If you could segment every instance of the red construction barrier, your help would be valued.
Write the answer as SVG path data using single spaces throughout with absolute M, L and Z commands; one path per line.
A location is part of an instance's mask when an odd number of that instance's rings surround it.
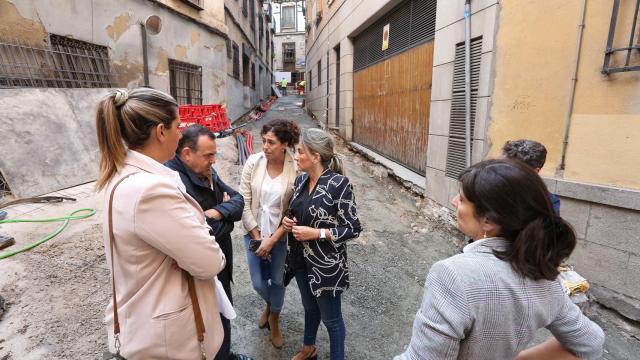
M 180 124 L 179 128 L 181 131 L 188 126 L 195 124 L 198 124 L 208 128 L 213 132 L 220 132 L 230 128 L 231 126 L 226 114 L 226 110 L 219 104 L 211 104 L 209 105 L 180 105 L 179 108 Z

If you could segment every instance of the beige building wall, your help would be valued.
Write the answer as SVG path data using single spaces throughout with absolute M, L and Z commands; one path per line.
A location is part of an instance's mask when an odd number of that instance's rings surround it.
M 545 0 L 543 1 L 501 2 L 501 13 L 497 40 L 495 89 L 492 108 L 489 135 L 492 144 L 490 156 L 499 156 L 501 145 L 509 139 L 532 138 L 544 143 L 549 153 L 542 175 L 555 177 L 561 161 L 564 129 L 568 110 L 582 1 L 577 0 L 561 1 Z M 573 113 L 571 118 L 564 179 L 574 181 L 635 189 L 640 189 L 640 158 L 637 154 L 637 148 L 640 143 L 640 71 L 605 75 L 601 73 L 612 11 L 612 1 L 587 1 L 584 34 L 582 39 Z M 621 1 L 614 47 L 627 46 L 635 3 L 631 1 Z M 631 62 L 640 63 L 640 51 L 635 51 Z M 616 54 L 614 62 L 623 63 L 625 54 Z
M 640 159 L 638 148 L 640 141 L 640 70 L 606 75 L 602 73 L 613 5 L 613 1 L 540 0 L 536 1 L 501 1 L 496 40 L 494 90 L 488 120 L 488 157 L 500 156 L 502 145 L 508 140 L 522 138 L 534 139 L 544 144 L 548 150 L 547 163 L 542 171 L 550 190 L 561 197 L 561 216 L 572 223 L 580 240 L 570 260 L 579 272 L 591 282 L 593 295 L 602 303 L 635 320 L 640 320 L 640 244 Z M 635 1 L 621 1 L 613 48 L 628 46 Z M 586 3 L 583 38 L 580 47 L 574 105 L 569 120 L 570 99 L 582 3 Z M 564 171 L 560 167 L 563 149 L 563 134 L 570 119 Z M 614 55 L 613 64 L 624 63 L 625 53 Z M 640 52 L 636 50 L 630 60 L 640 66 Z

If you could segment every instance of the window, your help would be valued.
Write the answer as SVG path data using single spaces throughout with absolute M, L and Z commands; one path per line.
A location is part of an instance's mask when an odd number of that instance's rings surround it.
M 239 51 L 239 47 L 237 43 L 233 42 L 232 48 L 233 54 L 233 77 L 239 80 L 240 78 L 240 66 Z
M 309 70 L 308 77 L 309 80 L 308 85 L 308 91 L 311 91 L 313 89 L 312 78 L 313 80 L 312 75 L 312 70 Z
M 281 28 L 295 28 L 295 16 L 296 10 L 295 12 L 296 6 L 294 5 L 290 5 L 284 6 L 284 4 L 281 8 Z
M 466 162 L 466 136 L 465 111 L 466 107 L 465 98 L 465 73 L 464 69 L 465 47 L 465 42 L 456 45 L 454 65 L 452 100 L 449 128 L 449 134 L 445 174 L 451 178 L 457 179 L 462 172 L 467 167 Z M 471 116 L 470 133 L 473 140 L 480 71 L 482 44 L 482 37 L 471 40 Z
M 0 84 L 0 88 L 40 87 L 45 88 L 109 88 L 115 86 L 115 75 L 112 71 L 107 47 L 57 35 L 50 34 L 50 47 L 37 47 L 22 43 L 0 42 Z
M 178 61 L 173 59 L 169 59 L 170 92 L 180 105 L 185 104 L 202 105 L 202 68 L 199 66 Z
M 249 16 L 248 15 L 248 0 L 242 0 L 243 2 L 243 7 L 242 12 L 245 17 Z
M 231 41 L 228 37 L 226 40 L 226 44 L 227 58 L 231 58 L 233 57 L 233 53 L 231 43 Z
M 249 16 L 250 21 L 250 25 L 251 29 L 255 30 L 255 0 L 250 0 L 250 4 L 249 2 L 250 8 L 249 7 L 250 14 L 250 18 Z
M 256 76 L 255 63 L 251 63 L 251 86 L 254 90 L 256 86 Z
M 262 16 L 260 16 L 258 17 L 259 25 L 259 29 L 258 27 L 259 33 L 259 37 L 261 40 L 264 36 L 264 21 Z
M 319 60 L 317 64 L 317 86 L 320 86 L 321 82 L 321 72 L 322 74 L 321 67 L 321 60 Z
M 640 71 L 640 61 L 632 62 L 632 58 L 638 59 L 637 52 L 640 51 L 640 31 L 636 28 L 640 27 L 638 19 L 640 4 L 640 0 L 636 0 L 636 4 L 632 7 L 635 9 L 628 38 L 629 39 L 625 46 L 618 48 L 614 48 L 614 39 L 616 32 L 617 20 L 620 2 L 619 0 L 614 0 L 612 15 L 605 53 L 605 58 L 602 73 L 609 74 L 619 72 L 636 71 Z M 614 57 L 619 61 L 614 61 L 612 66 L 612 61 Z M 625 29 L 621 30 L 624 34 Z M 617 57 L 618 53 L 620 57 Z
M 201 10 L 203 9 L 203 0 L 181 0 L 184 2 L 197 8 Z
M 283 43 L 283 62 L 295 62 L 296 60 L 296 54 L 295 43 Z

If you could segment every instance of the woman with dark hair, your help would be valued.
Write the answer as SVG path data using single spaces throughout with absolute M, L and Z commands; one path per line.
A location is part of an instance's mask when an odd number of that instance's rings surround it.
M 97 189 L 105 191 L 104 226 L 103 234 L 108 266 L 112 275 L 112 297 L 106 312 L 110 351 L 128 359 L 213 359 L 221 345 L 224 335 L 221 322 L 219 305 L 226 299 L 216 296 L 215 277 L 225 267 L 225 257 L 209 230 L 202 208 L 188 195 L 177 173 L 162 165 L 174 156 L 181 135 L 179 131 L 178 104 L 171 96 L 160 91 L 147 88 L 129 90 L 117 90 L 104 98 L 97 106 L 96 125 L 100 159 Z
M 330 135 L 319 129 L 309 129 L 304 131 L 301 143 L 298 147 L 295 157 L 298 169 L 303 173 L 296 178 L 295 189 L 290 205 L 291 213 L 282 220 L 286 230 L 291 232 L 288 238 L 290 251 L 287 262 L 288 272 L 293 272 L 301 295 L 305 316 L 303 347 L 292 359 L 297 360 L 314 359 L 318 356 L 315 344 L 317 332 L 321 321 L 327 329 L 330 341 L 330 360 L 341 360 L 345 358 L 344 348 L 346 331 L 341 309 L 341 295 L 349 286 L 346 241 L 356 238 L 362 230 L 357 214 L 357 210 L 351 183 L 345 175 L 342 159 L 334 152 L 334 140 Z
M 293 185 L 296 174 L 293 157 L 291 150 L 299 142 L 300 132 L 298 125 L 290 121 L 275 119 L 265 124 L 262 129 L 263 152 L 258 153 L 250 156 L 244 166 L 239 190 L 245 201 L 242 222 L 247 233 L 244 238 L 252 286 L 265 302 L 265 308 L 259 318 L 258 324 L 260 328 L 269 327 L 272 344 L 277 348 L 283 347 L 283 340 L 279 325 L 279 316 L 284 303 L 285 288 L 284 283 L 284 269 L 287 251 L 287 245 L 283 238 L 285 232 L 280 223 L 293 191 Z
M 603 351 L 604 334 L 599 327 L 585 316 L 564 291 L 557 278 L 559 264 L 570 255 L 576 244 L 575 233 L 570 225 L 554 213 L 545 184 L 535 171 L 519 161 L 502 159 L 484 161 L 469 168 L 462 174 L 459 194 L 451 201 L 457 210 L 458 228 L 474 241 L 465 247 L 463 253 L 433 264 L 427 277 L 423 301 L 414 321 L 412 338 L 406 352 L 395 359 L 577 359 L 598 359 Z M 544 343 L 525 350 L 539 328 L 547 328 L 555 336 Z

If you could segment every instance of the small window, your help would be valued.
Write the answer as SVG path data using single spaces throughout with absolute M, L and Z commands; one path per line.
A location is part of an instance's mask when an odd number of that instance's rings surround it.
M 169 59 L 170 93 L 180 105 L 185 104 L 202 105 L 202 70 L 201 66 L 181 62 L 173 59 Z
M 237 43 L 233 42 L 232 48 L 233 54 L 233 77 L 239 80 L 240 78 L 240 64 L 239 51 L 239 47 Z
M 231 44 L 231 41 L 228 37 L 226 40 L 226 44 L 227 58 L 233 58 L 233 52 Z
M 283 62 L 295 62 L 296 60 L 296 52 L 295 43 L 283 43 Z
M 198 8 L 196 9 L 202 10 L 203 8 L 203 0 L 181 0 L 184 2 L 192 6 Z
M 248 0 L 243 0 L 243 7 L 242 12 L 245 17 L 249 16 L 248 15 Z
M 250 0 L 250 9 L 249 7 L 250 15 L 250 25 L 251 29 L 255 30 L 255 16 L 256 18 L 255 11 L 255 0 Z
M 255 63 L 251 63 L 251 86 L 254 90 L 256 86 L 256 72 Z
M 296 10 L 295 12 L 296 6 L 294 5 L 290 5 L 284 6 L 284 4 L 281 8 L 281 28 L 295 28 L 295 16 Z
M 318 71 L 317 78 L 317 86 L 320 86 L 321 82 L 321 73 L 322 75 L 321 66 L 321 59 L 317 64 L 317 73 Z

